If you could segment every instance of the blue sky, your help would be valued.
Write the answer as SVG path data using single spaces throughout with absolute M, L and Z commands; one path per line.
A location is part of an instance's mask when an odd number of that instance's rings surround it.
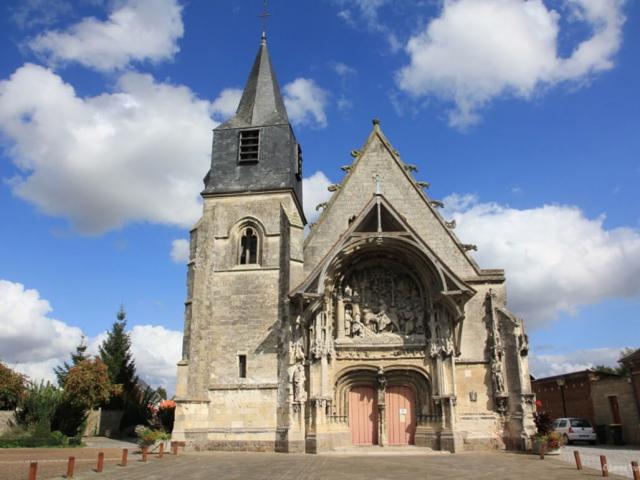
M 349 152 L 363 144 L 375 116 L 405 161 L 419 166 L 418 179 L 431 182 L 430 197 L 445 200 L 445 215 L 458 221 L 457 235 L 465 242 L 478 244 L 476 258 L 484 268 L 505 267 L 511 308 L 526 319 L 532 342 L 532 370 L 541 375 L 584 367 L 596 363 L 614 363 L 621 348 L 640 345 L 640 189 L 640 98 L 635 90 L 640 83 L 640 4 L 618 0 L 461 0 L 439 1 L 337 0 L 290 2 L 273 0 L 267 29 L 270 52 L 305 159 L 305 203 L 310 217 L 316 204 L 327 198 L 326 186 L 341 179 L 340 165 L 350 162 Z M 184 243 L 189 227 L 198 217 L 201 180 L 207 170 L 212 128 L 233 112 L 259 43 L 261 2 L 150 0 L 18 0 L 2 3 L 0 54 L 0 213 L 0 320 L 0 358 L 35 377 L 48 375 L 84 333 L 94 349 L 122 302 L 126 307 L 140 373 L 153 384 L 172 385 L 179 351 L 185 290 Z

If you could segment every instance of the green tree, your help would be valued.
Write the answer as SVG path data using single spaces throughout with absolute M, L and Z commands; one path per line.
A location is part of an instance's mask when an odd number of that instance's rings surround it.
M 167 400 L 167 393 L 166 389 L 161 386 L 159 386 L 156 390 L 156 392 L 159 398 L 163 400 Z
M 627 365 L 621 363 L 619 366 L 613 367 L 605 365 L 596 365 L 594 368 L 595 371 L 600 372 L 620 375 L 624 376 L 630 373 L 629 369 Z M 632 348 L 627 348 L 629 347 L 623 349 L 620 353 L 619 358 L 623 358 L 633 352 L 635 350 Z
M 121 395 L 113 396 L 111 400 L 107 406 L 115 409 L 122 409 L 127 401 L 127 397 L 136 389 L 137 378 L 135 370 L 135 365 L 131 351 L 131 342 L 129 334 L 126 331 L 126 313 L 122 305 L 117 314 L 117 320 L 113 323 L 111 331 L 108 332 L 107 337 L 99 348 L 100 358 L 106 364 L 110 380 L 112 384 L 121 386 Z
M 68 374 L 70 369 L 82 361 L 91 358 L 86 354 L 87 346 L 85 342 L 85 338 L 83 335 L 81 342 L 76 348 L 75 352 L 71 354 L 71 362 L 64 362 L 63 365 L 54 368 L 54 372 L 56 376 L 60 387 L 64 387 L 66 380 Z
M 27 378 L 23 375 L 14 371 L 1 362 L 0 363 L 0 410 L 14 410 L 26 392 Z
M 80 361 L 73 367 L 69 370 L 64 387 L 65 393 L 72 403 L 83 407 L 89 409 L 108 402 L 113 394 L 119 394 L 118 389 L 114 387 L 110 380 L 107 366 L 103 361 L 97 358 Z

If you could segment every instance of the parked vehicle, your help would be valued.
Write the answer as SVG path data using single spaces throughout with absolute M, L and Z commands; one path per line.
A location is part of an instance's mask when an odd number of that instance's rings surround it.
M 575 441 L 584 441 L 594 445 L 596 444 L 596 434 L 592 425 L 588 420 L 580 418 L 558 418 L 552 423 L 553 430 L 561 434 L 566 444 L 568 445 Z

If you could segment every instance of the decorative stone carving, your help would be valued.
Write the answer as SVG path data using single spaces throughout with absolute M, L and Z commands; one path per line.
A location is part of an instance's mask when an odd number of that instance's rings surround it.
M 423 302 L 419 288 L 413 277 L 399 268 L 391 268 L 387 265 L 371 265 L 366 267 L 352 271 L 343 282 L 341 302 L 344 312 L 345 336 L 355 341 L 383 343 L 420 336 L 424 335 L 424 313 Z
M 315 210 L 318 211 L 318 210 L 326 208 L 328 204 L 328 202 L 322 202 L 317 205 L 316 204 Z
M 417 181 L 416 183 L 420 188 L 427 189 L 430 187 L 430 183 L 425 181 Z
M 337 191 L 340 187 L 340 184 L 332 184 L 328 186 L 327 189 L 329 192 L 333 192 Z
M 323 311 L 317 313 L 315 316 L 312 327 L 310 352 L 313 359 L 319 359 L 326 356 L 332 357 L 334 353 L 331 323 L 327 321 L 327 313 Z
M 345 172 L 349 172 L 352 168 L 352 166 L 350 165 L 343 165 L 345 166 L 341 166 L 340 169 Z
M 440 307 L 433 312 L 433 323 L 427 331 L 427 351 L 432 358 L 441 354 L 447 356 L 452 355 L 455 351 L 453 340 L 453 328 L 452 321 L 448 312 L 444 308 Z
M 517 338 L 518 348 L 519 351 L 522 356 L 524 356 L 528 355 L 529 348 L 529 344 L 528 335 L 524 333 L 520 333 Z
M 470 250 L 477 251 L 478 249 L 478 247 L 476 245 L 472 244 L 461 244 L 462 247 L 465 252 L 468 251 L 472 251 Z
M 457 225 L 457 223 L 455 219 L 454 220 L 447 222 L 445 222 L 445 226 L 450 229 L 455 229 Z
M 412 164 L 404 164 L 403 166 L 406 172 L 416 172 L 418 169 L 416 165 Z
M 430 203 L 433 207 L 438 208 L 442 208 L 444 207 L 444 203 L 442 201 L 436 200 L 431 200 Z
M 505 415 L 508 410 L 508 396 L 504 395 L 498 395 L 494 397 L 496 410 L 502 415 Z

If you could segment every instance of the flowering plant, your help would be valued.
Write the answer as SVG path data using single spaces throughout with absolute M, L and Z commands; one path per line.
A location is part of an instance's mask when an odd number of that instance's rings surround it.
M 161 410 L 171 409 L 175 409 L 176 407 L 176 402 L 172 400 L 165 400 L 160 403 L 159 408 Z

